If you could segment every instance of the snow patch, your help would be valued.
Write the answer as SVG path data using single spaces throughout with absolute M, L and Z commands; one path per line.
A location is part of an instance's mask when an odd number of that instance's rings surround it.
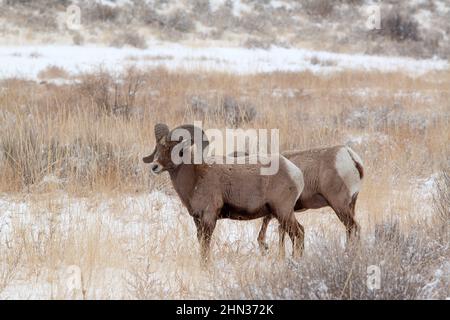
M 283 8 L 284 9 L 289 10 L 293 9 L 293 7 L 292 3 L 284 2 L 286 1 L 276 0 L 272 0 L 270 3 L 271 7 L 275 9 L 279 9 Z
M 2 66 L 0 73 L 0 78 L 17 77 L 36 79 L 39 72 L 50 66 L 56 66 L 75 74 L 92 70 L 101 66 L 113 72 L 121 71 L 128 66 L 133 65 L 140 67 L 157 67 L 162 66 L 172 70 L 176 69 L 230 72 L 240 74 L 247 74 L 278 71 L 293 72 L 309 71 L 323 74 L 347 70 L 376 70 L 384 72 L 399 71 L 415 75 L 420 75 L 428 71 L 448 69 L 448 61 L 436 59 L 418 60 L 410 58 L 371 56 L 360 54 L 345 54 L 303 49 L 272 47 L 268 50 L 224 47 L 214 47 L 202 48 L 190 47 L 172 43 L 149 43 L 148 49 L 100 47 L 90 46 L 8 46 L 0 47 L 0 62 Z M 314 63 L 314 58 L 324 61 L 332 62 L 325 65 Z

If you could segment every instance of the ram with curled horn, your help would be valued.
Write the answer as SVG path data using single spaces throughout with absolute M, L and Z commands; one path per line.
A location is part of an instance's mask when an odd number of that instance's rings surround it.
M 226 161 L 203 161 L 199 163 L 189 163 L 174 161 L 174 154 L 178 158 L 183 157 L 185 152 L 192 152 L 192 146 L 196 144 L 204 154 L 209 143 L 203 130 L 192 125 L 180 126 L 170 131 L 166 124 L 156 124 L 155 129 L 156 146 L 152 154 L 142 159 L 146 163 L 150 163 L 151 171 L 155 174 L 159 174 L 167 170 L 174 188 L 179 197 L 193 219 L 197 229 L 197 235 L 200 245 L 202 262 L 209 261 L 210 243 L 217 220 L 226 218 L 237 220 L 250 220 L 267 216 L 276 217 L 284 231 L 288 233 L 293 243 L 293 256 L 301 255 L 304 245 L 304 229 L 296 220 L 294 214 L 294 206 L 302 191 L 304 184 L 301 170 L 281 155 L 272 155 L 279 163 L 279 170 L 272 175 L 260 175 L 262 164 L 249 161 L 244 164 L 230 164 Z M 184 129 L 192 135 L 190 139 L 172 139 L 173 133 L 178 132 L 183 132 Z M 202 142 L 192 138 L 200 135 Z

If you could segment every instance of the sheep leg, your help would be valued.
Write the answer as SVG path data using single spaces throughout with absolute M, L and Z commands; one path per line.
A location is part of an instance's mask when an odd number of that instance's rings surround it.
M 352 240 L 359 240 L 359 226 L 355 219 L 355 206 L 358 195 L 356 192 L 352 197 L 348 196 L 343 197 L 339 198 L 339 195 L 328 196 L 328 201 L 332 209 L 333 209 L 337 216 L 344 226 L 347 234 L 347 244 L 350 244 Z
M 292 241 L 293 247 L 292 257 L 294 258 L 302 256 L 304 248 L 304 228 L 298 222 L 295 217 L 293 213 L 292 213 L 287 221 L 283 221 L 281 225 L 282 229 L 287 232 Z M 283 252 L 284 250 L 284 243 L 283 245 Z
M 198 217 L 194 217 L 194 222 L 196 226 L 197 232 L 197 238 L 200 243 L 202 236 L 202 232 L 201 228 L 200 219 Z
M 349 243 L 352 241 L 356 240 L 356 242 L 359 241 L 360 237 L 360 229 L 359 224 L 355 221 L 354 217 L 350 217 L 348 222 L 349 223 L 345 224 L 347 232 L 347 242 Z
M 210 244 L 213 232 L 215 228 L 216 223 L 216 219 L 213 213 L 207 213 L 205 212 L 202 216 L 198 218 L 194 218 L 197 228 L 197 232 L 198 238 L 200 245 L 201 261 L 204 266 L 210 261 Z
M 355 210 L 356 202 L 358 195 L 358 193 L 355 193 L 352 197 L 352 199 L 350 203 L 350 215 L 352 219 L 352 227 L 350 230 L 350 235 L 347 235 L 347 238 L 351 238 L 352 237 L 357 241 L 361 240 L 360 239 L 360 229 L 359 225 L 355 220 Z
M 286 259 L 285 258 L 285 231 L 282 226 L 281 223 L 278 228 L 279 236 L 279 253 L 278 258 L 282 260 Z
M 333 206 L 332 207 L 340 221 L 342 222 L 346 229 L 347 241 L 347 245 L 353 241 L 351 240 L 359 240 L 359 228 L 360 230 L 358 223 L 355 221 L 354 216 L 354 209 L 350 208 L 337 208 Z
M 273 212 L 279 223 L 278 231 L 279 235 L 279 243 L 278 248 L 279 250 L 278 255 L 278 259 L 283 260 L 285 259 L 285 237 L 286 227 L 284 222 L 284 218 L 285 219 L 283 215 L 280 215 L 280 211 L 275 209 L 274 208 Z
M 328 195 L 327 198 L 329 205 L 334 211 L 341 222 L 344 226 L 346 230 L 346 234 L 347 240 L 346 249 L 349 245 L 353 240 L 359 240 L 359 226 L 355 219 L 355 206 L 358 195 L 357 191 L 352 196 L 342 193 L 330 195 Z
M 284 239 L 285 233 L 287 233 L 291 239 L 293 246 L 293 251 L 292 255 L 294 258 L 302 255 L 304 246 L 304 229 L 298 222 L 295 217 L 294 213 L 291 208 L 288 212 L 286 208 L 285 210 L 275 210 L 276 216 L 280 224 L 279 231 L 279 248 L 280 252 L 279 257 L 283 258 L 285 254 Z
M 260 231 L 258 235 L 258 242 L 260 251 L 262 255 L 265 255 L 267 252 L 269 248 L 266 242 L 265 243 L 265 239 L 267 228 L 272 218 L 272 216 L 268 215 L 264 217 Z
M 305 236 L 304 228 L 296 219 L 298 240 L 296 243 L 297 245 L 295 248 L 296 252 L 300 258 L 303 254 L 304 250 L 304 234 Z

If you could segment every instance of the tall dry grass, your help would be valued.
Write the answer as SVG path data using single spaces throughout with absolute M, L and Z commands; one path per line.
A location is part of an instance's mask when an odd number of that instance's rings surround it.
M 0 210 L 12 219 L 0 220 L 0 293 L 3 297 L 14 296 L 11 286 L 27 285 L 23 291 L 30 291 L 30 297 L 65 298 L 196 298 L 200 297 L 277 298 L 442 298 L 448 295 L 448 271 L 444 265 L 449 256 L 447 220 L 438 220 L 432 208 L 434 202 L 439 204 L 439 212 L 448 212 L 448 202 L 433 199 L 433 190 L 440 190 L 440 199 L 448 193 L 442 184 L 436 189 L 434 177 L 450 162 L 449 129 L 450 74 L 446 71 L 415 78 L 398 73 L 345 72 L 324 76 L 307 73 L 276 73 L 241 76 L 220 73 L 130 69 L 121 74 L 110 74 L 100 70 L 70 78 L 77 80 L 72 84 L 56 85 L 51 82 L 40 84 L 19 79 L 3 80 L 0 84 Z M 363 227 L 363 241 L 360 247 L 344 253 L 337 234 L 344 234 L 343 228 L 329 210 L 312 211 L 298 216 L 310 237 L 307 241 L 306 256 L 299 262 L 281 263 L 275 259 L 275 250 L 267 257 L 259 257 L 255 242 L 258 223 L 221 222 L 215 235 L 213 255 L 216 262 L 206 272 L 197 267 L 197 246 L 193 224 L 175 197 L 167 200 L 176 207 L 165 208 L 165 200 L 148 200 L 143 194 L 155 190 L 174 196 L 167 176 L 152 178 L 140 159 L 153 148 L 153 125 L 159 121 L 173 126 L 202 119 L 205 128 L 279 128 L 282 149 L 303 149 L 338 144 L 349 144 L 360 154 L 365 163 L 366 177 L 359 199 L 357 218 Z M 82 289 L 68 296 L 60 287 L 66 268 L 73 264 L 81 269 Z M 365 282 L 367 264 L 379 265 L 383 272 L 382 287 L 378 292 L 367 292 Z M 271 226 L 269 237 L 273 248 L 276 241 L 275 226 Z M 233 107 L 224 108 L 224 101 L 232 97 Z M 199 106 L 224 112 L 201 112 Z M 224 265 L 233 271 L 225 276 L 221 271 Z M 247 110 L 253 110 L 255 116 L 247 117 Z
M 362 155 L 369 171 L 393 176 L 396 172 L 406 179 L 412 173 L 416 176 L 431 174 L 448 161 L 448 73 L 415 79 L 399 74 L 355 73 L 346 72 L 324 77 L 303 73 L 299 74 L 277 73 L 242 77 L 216 73 L 192 73 L 182 72 L 170 73 L 164 70 L 142 72 L 131 69 L 122 75 L 111 75 L 101 70 L 92 74 L 80 75 L 78 84 L 57 86 L 50 83 L 41 85 L 19 79 L 3 80 L 0 98 L 2 171 L 5 178 L 0 182 L 2 191 L 21 191 L 37 185 L 50 175 L 58 178 L 66 190 L 99 190 L 99 184 L 106 190 L 130 187 L 142 190 L 146 184 L 140 159 L 153 145 L 152 127 L 157 122 L 166 122 L 171 126 L 203 119 L 205 128 L 223 128 L 234 125 L 216 113 L 205 115 L 196 113 L 192 106 L 192 96 L 206 103 L 211 109 L 222 104 L 225 97 L 243 98 L 254 107 L 255 115 L 251 122 L 244 118 L 236 123 L 242 128 L 280 128 L 282 149 L 307 148 L 349 142 L 353 137 L 364 136 L 370 140 L 355 146 Z M 441 78 L 440 82 L 434 81 L 436 77 Z

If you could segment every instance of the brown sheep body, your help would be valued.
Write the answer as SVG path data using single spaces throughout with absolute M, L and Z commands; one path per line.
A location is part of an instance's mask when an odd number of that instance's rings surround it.
M 348 242 L 352 236 L 359 237 L 359 226 L 355 219 L 355 207 L 364 174 L 363 164 L 361 158 L 348 146 L 340 145 L 336 146 L 300 151 L 288 151 L 281 153 L 301 170 L 303 174 L 304 188 L 295 206 L 295 211 L 303 211 L 309 209 L 316 209 L 328 206 L 332 208 L 346 229 Z M 258 236 L 258 241 L 260 249 L 263 253 L 268 249 L 265 239 L 266 230 L 272 217 L 266 216 L 263 221 L 261 229 Z M 280 247 L 284 246 L 284 231 L 280 228 Z
M 301 170 L 281 155 L 277 155 L 279 163 L 279 169 L 274 175 L 261 175 L 260 170 L 263 165 L 259 163 L 253 164 L 249 161 L 245 164 L 218 164 L 207 161 L 197 164 L 181 163 L 177 165 L 172 161 L 172 149 L 182 141 L 171 141 L 172 136 L 167 126 L 159 123 L 155 127 L 156 146 L 154 152 L 142 160 L 146 163 L 151 163 L 151 170 L 157 174 L 168 170 L 173 186 L 182 202 L 194 220 L 201 249 L 201 254 L 203 261 L 208 260 L 211 237 L 218 219 L 226 218 L 240 220 L 248 220 L 268 216 L 275 217 L 280 223 L 281 228 L 288 233 L 293 243 L 293 256 L 299 255 L 303 252 L 304 232 L 303 228 L 296 220 L 294 214 L 294 206 L 303 188 L 303 179 Z M 188 130 L 195 137 L 195 130 L 202 130 L 189 124 L 175 128 Z M 201 138 L 205 133 L 201 131 Z M 191 146 L 195 141 L 191 139 Z

